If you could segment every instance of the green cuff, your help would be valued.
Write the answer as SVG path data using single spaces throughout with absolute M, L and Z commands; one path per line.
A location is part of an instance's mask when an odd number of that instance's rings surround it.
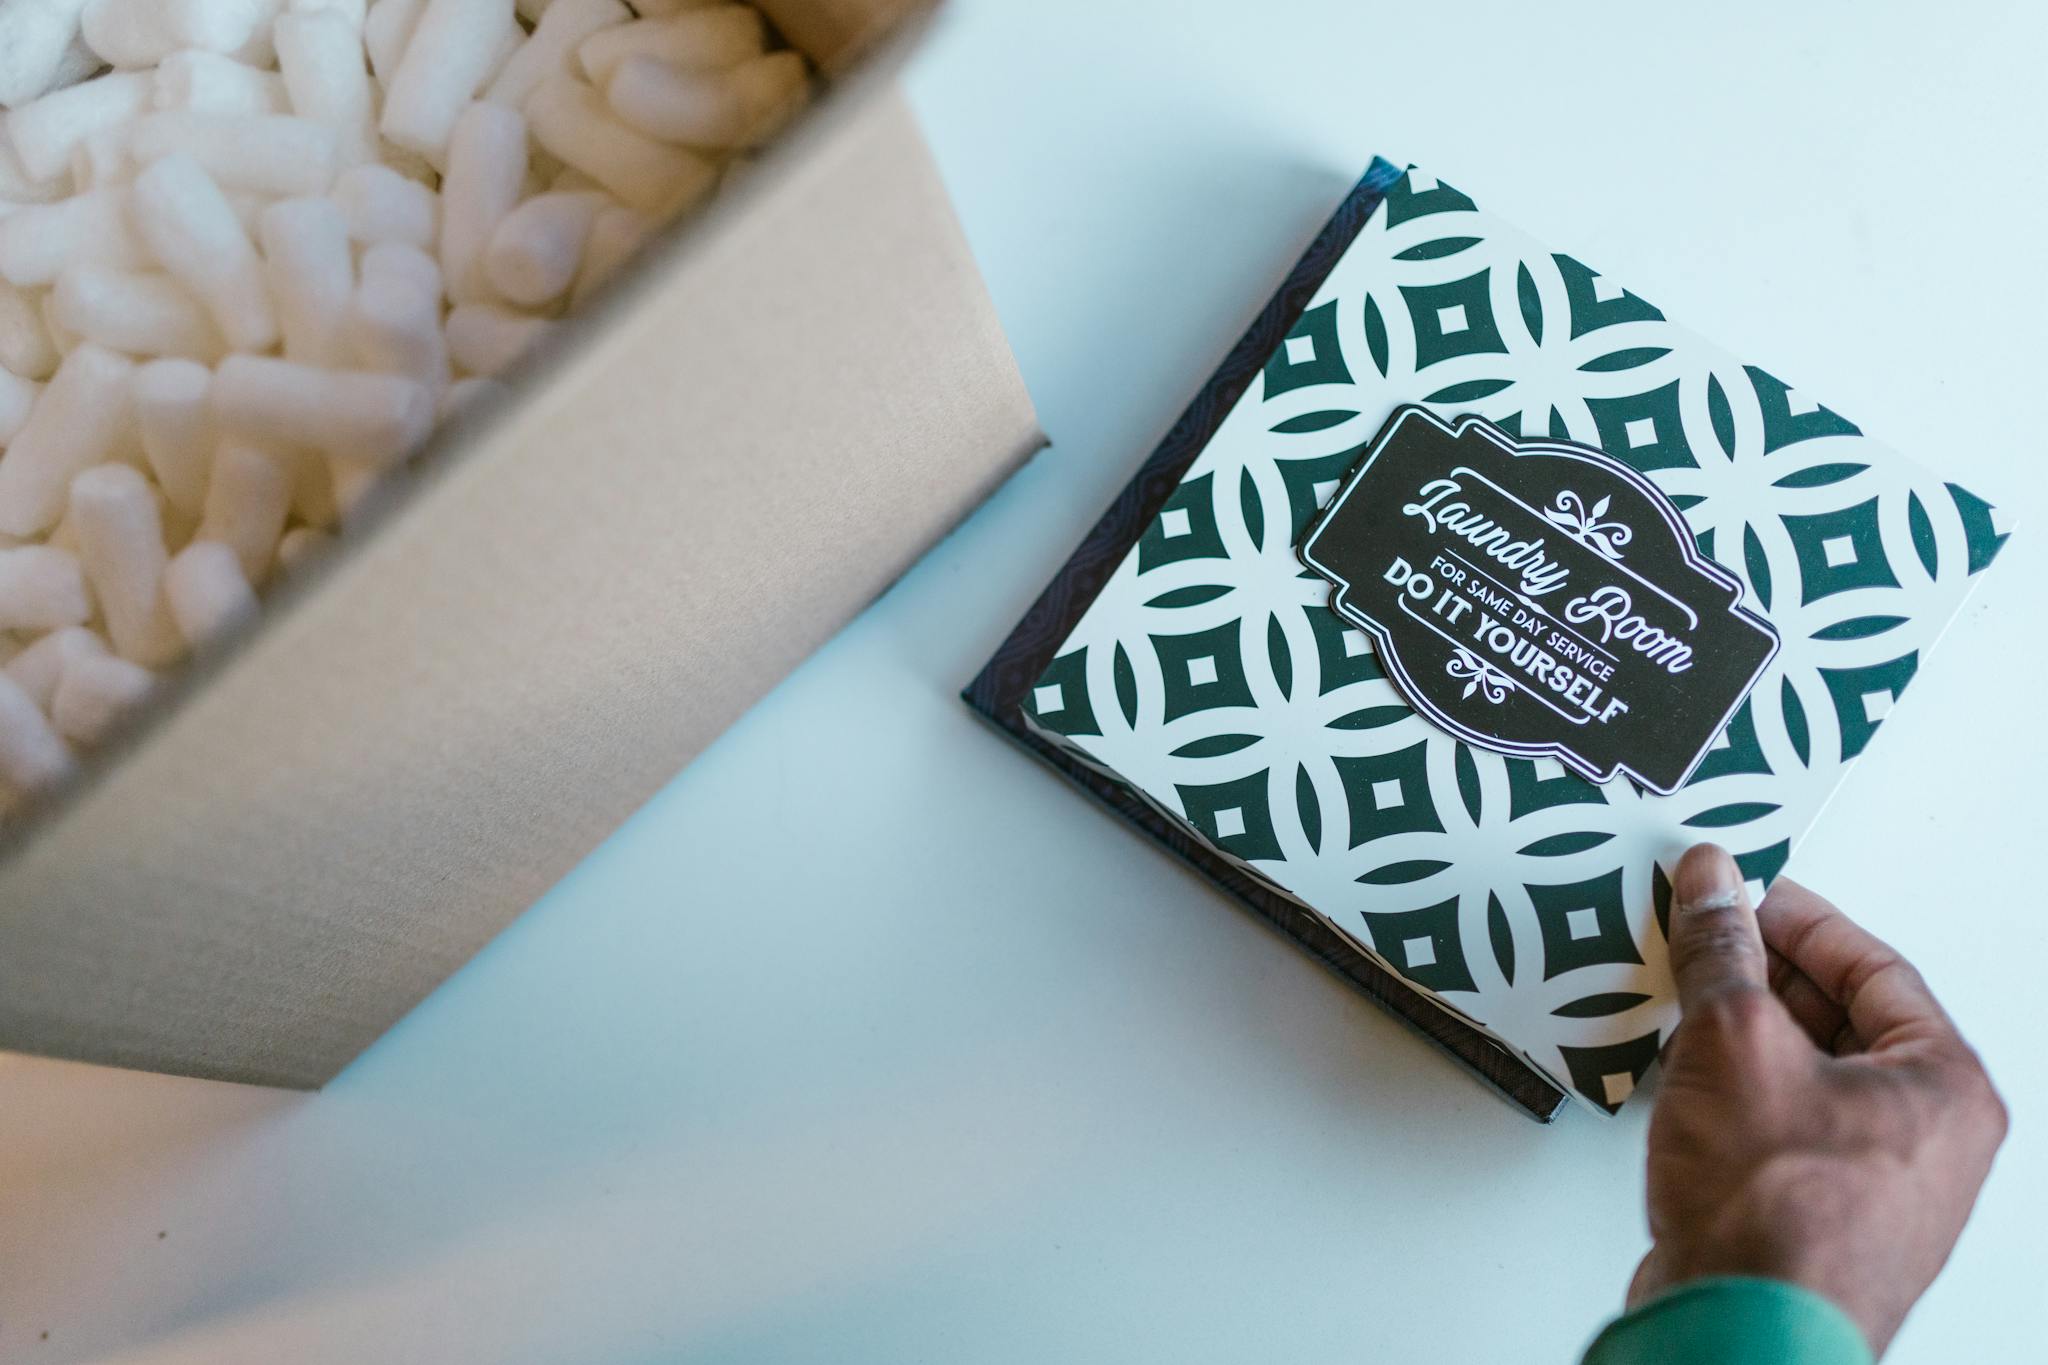
M 1874 1358 L 1860 1330 L 1842 1310 L 1826 1298 L 1785 1282 L 1770 1279 L 1729 1277 L 1693 1281 L 1668 1292 L 1610 1323 L 1587 1349 L 1581 1365 L 1873 1365 Z

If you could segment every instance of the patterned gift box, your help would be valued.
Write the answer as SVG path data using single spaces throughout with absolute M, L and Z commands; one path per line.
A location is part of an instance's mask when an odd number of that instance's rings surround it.
M 1213 379 L 1148 470 L 1173 452 L 1179 479 L 1143 520 L 1140 532 L 1013 700 L 1023 727 L 1136 798 L 1245 881 L 1310 914 L 1340 944 L 1602 1110 L 1616 1110 L 1654 1060 L 1677 1014 L 1664 950 L 1669 868 L 1687 845 L 1707 837 L 1729 846 L 1759 896 L 1879 725 L 2006 536 L 2002 519 L 1986 501 L 1925 471 L 1778 379 L 1669 322 L 1653 305 L 1573 258 L 1547 250 L 1424 172 L 1376 163 L 1267 314 L 1285 333 Z M 1643 474 L 1683 515 L 1701 553 L 1740 579 L 1744 605 L 1773 624 L 1783 646 L 1683 788 L 1659 797 L 1623 779 L 1596 786 L 1547 758 L 1514 758 L 1459 742 L 1415 711 L 1387 678 L 1372 643 L 1331 611 L 1329 583 L 1302 568 L 1296 543 L 1397 407 L 1413 402 L 1449 419 L 1474 413 L 1512 434 L 1594 445 Z

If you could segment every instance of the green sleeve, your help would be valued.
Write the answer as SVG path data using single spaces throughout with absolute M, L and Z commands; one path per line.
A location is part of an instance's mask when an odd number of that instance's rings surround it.
M 1834 1303 L 1807 1290 L 1776 1280 L 1732 1277 L 1695 1281 L 1668 1292 L 1610 1323 L 1589 1346 L 1581 1365 L 1873 1365 L 1873 1355 L 1858 1326 Z

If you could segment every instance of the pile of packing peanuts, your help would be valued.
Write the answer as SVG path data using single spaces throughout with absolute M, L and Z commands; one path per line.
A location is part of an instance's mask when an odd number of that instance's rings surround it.
M 493 390 L 498 375 L 625 262 L 656 228 L 704 199 L 730 167 L 779 129 L 809 93 L 803 57 L 778 49 L 754 8 L 713 0 L 0 0 L 0 442 L 0 814 L 69 776 L 78 756 L 148 695 L 159 673 L 251 617 L 264 584 L 315 556 L 378 478 L 414 454 L 441 416 Z

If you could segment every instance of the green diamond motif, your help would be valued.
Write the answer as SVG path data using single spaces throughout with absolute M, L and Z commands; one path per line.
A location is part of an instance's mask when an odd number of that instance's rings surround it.
M 1555 253 L 1552 258 L 1565 291 L 1570 310 L 1570 338 L 1575 340 L 1595 330 L 1623 323 L 1644 321 L 1657 322 L 1664 320 L 1661 312 L 1632 293 L 1620 288 L 1603 276 L 1569 256 Z
M 1383 678 L 1384 674 L 1367 636 L 1352 628 L 1323 604 L 1305 608 L 1317 651 L 1320 696 L 1360 683 Z
M 1213 628 L 1184 635 L 1152 635 L 1150 639 L 1160 670 L 1163 699 L 1163 720 L 1170 721 L 1213 708 L 1250 706 L 1253 702 L 1241 650 L 1240 622 L 1232 621 Z
M 1616 1112 L 1657 1059 L 1660 1049 L 1660 1033 L 1653 1031 L 1621 1042 L 1588 1047 L 1563 1045 L 1559 1048 L 1574 1088 L 1609 1114 Z
M 1471 276 L 1440 284 L 1399 287 L 1412 324 L 1417 369 L 1422 369 L 1446 360 L 1474 354 L 1507 354 L 1507 347 L 1496 325 L 1489 294 L 1489 270 L 1482 270 Z
M 1862 588 L 1896 588 L 1900 585 L 1885 554 L 1878 499 L 1874 498 L 1823 514 L 1781 516 L 1781 520 L 1791 541 L 1800 572 L 1802 606 L 1837 593 Z
M 1670 857 L 1701 836 L 1726 844 L 1748 880 L 1768 883 L 1914 673 L 1920 657 L 2005 541 L 2008 520 L 1987 502 L 1928 473 L 1770 375 L 1665 320 L 1657 308 L 1571 257 L 1535 250 L 1456 191 L 1415 172 L 1400 182 L 1310 296 L 1256 382 L 1234 401 L 1128 559 L 1109 576 L 1022 704 L 1034 730 L 1098 770 L 1113 774 L 1356 942 L 1450 1012 L 1474 1020 L 1596 1107 L 1612 1111 L 1651 1066 L 1678 1013 L 1657 937 L 1668 919 Z M 1690 523 L 1700 552 L 1743 581 L 1744 601 L 1779 627 L 1782 651 L 1679 792 L 1660 798 L 1620 782 L 1597 788 L 1551 760 L 1528 760 L 1459 744 L 1432 728 L 1385 675 L 1372 644 L 1328 609 L 1328 589 L 1297 557 L 1298 536 L 1355 465 L 1365 431 L 1403 401 L 1474 413 L 1523 433 L 1597 442 L 1647 475 Z
M 1598 430 L 1600 447 L 1608 453 L 1645 473 L 1661 469 L 1698 467 L 1686 434 L 1679 399 L 1679 383 L 1675 380 L 1658 388 L 1630 396 L 1587 398 L 1586 403 Z
M 1340 485 L 1363 451 L 1362 446 L 1324 456 L 1282 460 L 1275 463 L 1287 492 L 1291 523 L 1290 543 L 1298 542 L 1309 522 Z
M 1509 786 L 1509 820 L 1517 820 L 1528 814 L 1555 806 L 1575 804 L 1605 804 L 1606 798 L 1599 787 L 1553 764 L 1557 771 L 1555 776 L 1543 777 L 1534 761 L 1522 759 L 1504 759 L 1504 764 Z
M 1860 755 L 1876 732 L 1891 703 L 1897 699 L 1918 669 L 1918 652 L 1863 667 L 1819 670 L 1832 702 L 1841 736 L 1841 753 L 1845 761 Z
M 1759 367 L 1744 366 L 1755 391 L 1764 426 L 1764 452 L 1769 454 L 1795 443 L 1826 436 L 1856 436 L 1861 434 L 1857 427 L 1825 407 L 1799 402 L 1790 387 Z
M 1430 990 L 1471 992 L 1477 989 L 1464 955 L 1458 920 L 1459 900 L 1455 897 L 1430 906 L 1402 912 L 1366 911 L 1362 914 L 1375 949 L 1399 974 Z
M 1623 869 L 1616 868 L 1586 880 L 1558 885 L 1528 885 L 1524 887 L 1535 911 L 1543 947 L 1545 980 L 1588 966 L 1619 963 L 1639 964 L 1642 960 L 1631 935 L 1622 893 Z
M 1087 652 L 1085 647 L 1056 657 L 1036 682 L 1025 702 L 1027 712 L 1042 725 L 1064 736 L 1100 736 L 1101 732 L 1093 708 L 1087 684 L 1086 668 Z
M 1228 554 L 1219 529 L 1213 501 L 1213 475 L 1187 480 L 1177 487 L 1138 541 L 1139 570 L 1140 575 L 1166 564 L 1201 558 L 1225 558 Z
M 1262 771 L 1230 781 L 1204 785 L 1182 784 L 1175 788 L 1187 819 L 1210 843 L 1245 861 L 1279 858 L 1283 852 L 1274 827 L 1269 794 L 1269 771 Z
M 1407 747 L 1369 756 L 1332 758 L 1333 763 L 1345 791 L 1350 815 L 1349 847 L 1356 848 L 1372 840 L 1397 834 L 1420 831 L 1442 832 L 1444 828 L 1437 812 L 1427 778 L 1427 741 L 1419 741 Z
M 1412 169 L 1390 188 L 1384 206 L 1388 227 L 1395 227 L 1405 222 L 1431 214 L 1472 210 L 1476 207 L 1470 198 L 1422 172 Z
M 1287 392 L 1314 385 L 1351 383 L 1352 377 L 1343 357 L 1337 326 L 1337 305 L 1333 302 L 1306 311 L 1268 360 L 1264 372 L 1264 396 L 1269 400 Z

